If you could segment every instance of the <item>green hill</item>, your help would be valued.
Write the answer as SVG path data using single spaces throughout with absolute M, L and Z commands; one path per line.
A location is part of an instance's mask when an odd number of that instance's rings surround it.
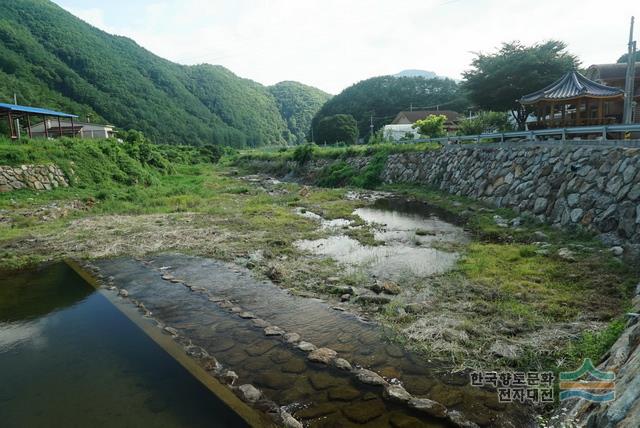
M 368 79 L 354 84 L 329 100 L 320 110 L 313 119 L 312 123 L 315 130 L 320 120 L 325 117 L 340 114 L 350 114 L 356 119 L 361 137 L 366 137 L 369 133 L 371 115 L 374 115 L 374 129 L 377 130 L 386 124 L 390 123 L 399 111 L 407 110 L 412 106 L 416 109 L 435 109 L 437 105 L 446 110 L 462 111 L 468 104 L 457 83 L 451 79 L 440 78 L 380 76 Z
M 310 130 L 312 120 L 314 116 L 331 96 L 328 94 L 316 88 L 292 81 L 284 81 L 272 86 L 268 88 L 275 98 L 280 112 L 286 122 L 291 135 L 290 142 L 299 144 L 304 142 Z
M 144 49 L 128 38 L 108 34 L 82 21 L 51 2 L 44 0 L 0 0 L 0 101 L 10 102 L 16 92 L 20 104 L 43 106 L 76 113 L 83 118 L 90 114 L 94 120 L 103 120 L 121 128 L 142 130 L 153 142 L 176 144 L 223 144 L 237 147 L 284 143 L 290 132 L 269 89 L 251 80 L 239 78 L 224 67 L 208 65 L 183 66 L 161 58 Z

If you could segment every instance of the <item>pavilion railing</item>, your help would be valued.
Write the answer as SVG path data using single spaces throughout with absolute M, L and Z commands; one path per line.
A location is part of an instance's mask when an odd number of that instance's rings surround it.
M 438 138 L 424 138 L 411 140 L 407 140 L 406 143 L 423 142 L 453 143 L 475 141 L 476 142 L 496 140 L 502 142 L 515 139 L 525 139 L 528 141 L 537 141 L 541 139 L 548 139 L 551 137 L 559 137 L 564 140 L 578 136 L 595 136 L 590 140 L 604 141 L 611 139 L 624 139 L 624 135 L 628 133 L 640 133 L 640 123 L 636 124 L 619 124 L 599 126 L 590 126 L 563 128 L 543 129 L 538 130 L 522 131 L 499 133 L 486 133 L 477 135 L 455 136 L 450 136 Z M 608 138 L 612 135 L 615 138 Z

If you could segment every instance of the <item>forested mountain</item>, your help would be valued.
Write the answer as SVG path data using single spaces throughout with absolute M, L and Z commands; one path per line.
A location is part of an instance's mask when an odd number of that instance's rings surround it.
M 303 143 L 310 129 L 312 119 L 322 106 L 331 96 L 328 94 L 316 88 L 292 81 L 284 81 L 269 87 L 271 94 L 275 97 L 280 113 L 286 122 L 291 134 L 290 142 L 295 143 Z
M 205 144 L 214 143 L 239 147 L 282 143 L 289 134 L 287 126 L 269 89 L 251 80 L 239 78 L 224 67 L 207 65 L 183 66 L 161 58 L 144 49 L 128 38 L 110 35 L 82 21 L 51 2 L 44 0 L 0 0 L 0 102 L 10 102 L 16 92 L 20 104 L 44 106 L 78 114 L 84 119 L 90 113 L 93 119 L 107 121 L 121 128 L 142 130 L 152 141 L 168 143 Z
M 457 83 L 450 79 L 435 78 L 382 76 L 368 79 L 352 85 L 325 103 L 313 120 L 312 124 L 315 130 L 320 120 L 325 117 L 337 114 L 350 114 L 357 120 L 360 136 L 368 137 L 370 126 L 370 116 L 374 117 L 374 129 L 377 130 L 386 124 L 390 123 L 399 111 L 408 110 L 412 105 L 414 109 L 434 109 L 438 106 L 443 109 L 458 111 L 462 111 L 467 107 L 468 103 Z

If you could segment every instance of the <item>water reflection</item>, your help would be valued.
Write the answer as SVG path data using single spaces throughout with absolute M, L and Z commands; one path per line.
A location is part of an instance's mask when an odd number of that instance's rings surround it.
M 384 199 L 376 201 L 371 207 L 359 208 L 354 212 L 374 229 L 374 238 L 384 244 L 376 246 L 363 245 L 355 239 L 340 233 L 328 238 L 313 240 L 302 240 L 295 243 L 297 248 L 319 255 L 330 257 L 344 265 L 347 270 L 364 270 L 378 277 L 395 279 L 403 275 L 422 277 L 445 272 L 453 267 L 459 256 L 455 251 L 439 249 L 433 246 L 445 244 L 455 245 L 467 242 L 468 238 L 462 228 L 441 219 L 430 207 L 418 203 L 412 204 L 405 201 Z M 320 221 L 322 229 L 327 229 L 327 221 L 316 214 L 307 212 L 299 213 L 306 217 Z
M 60 264 L 14 275 L 3 275 L 0 280 L 0 407 L 3 427 L 78 426 L 114 427 L 133 426 L 177 427 L 184 426 L 245 426 L 242 421 L 113 306 L 65 265 Z

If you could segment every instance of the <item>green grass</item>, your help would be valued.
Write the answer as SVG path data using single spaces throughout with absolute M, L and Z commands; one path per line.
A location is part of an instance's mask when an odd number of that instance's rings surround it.
M 379 152 L 384 152 L 388 154 L 411 152 L 421 152 L 440 149 L 442 145 L 435 143 L 410 143 L 406 144 L 386 143 L 381 144 L 369 145 L 335 146 L 313 146 L 312 159 L 346 159 L 351 157 L 368 156 L 372 156 Z M 293 161 L 296 148 L 282 148 L 277 150 L 264 150 L 258 149 L 242 151 L 236 160 L 242 162 L 252 160 L 281 161 Z

